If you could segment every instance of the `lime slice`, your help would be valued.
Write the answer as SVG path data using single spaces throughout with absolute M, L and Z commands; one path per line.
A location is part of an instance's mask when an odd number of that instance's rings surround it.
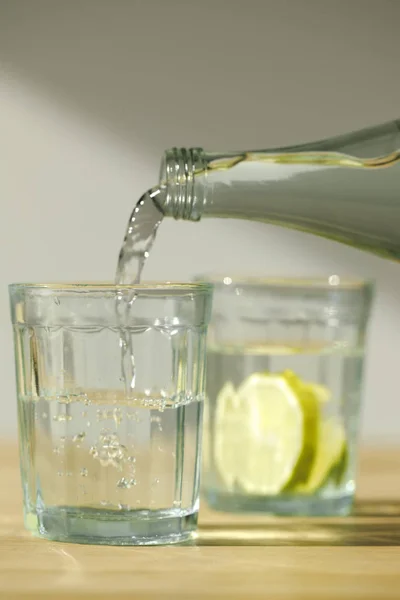
M 240 402 L 235 389 L 231 382 L 227 382 L 221 390 L 217 398 L 216 404 L 214 446 L 214 456 L 215 464 L 222 480 L 227 489 L 231 490 L 234 488 L 240 466 L 241 443 L 245 435 L 245 426 L 246 415 Z
M 332 395 L 330 390 L 327 387 L 320 384 L 305 382 L 304 386 L 305 385 L 306 385 L 310 387 L 312 392 L 316 397 L 317 398 L 319 403 L 323 405 L 324 404 L 328 403 L 331 399 Z
M 301 392 L 302 389 L 307 388 L 316 398 L 321 405 L 325 404 L 330 401 L 331 397 L 331 391 L 326 386 L 301 380 L 294 372 L 289 370 L 285 370 L 282 375 L 288 380 L 292 387 Z
M 337 417 L 333 417 L 326 420 L 321 420 L 319 428 L 318 439 L 314 462 L 311 468 L 309 476 L 306 482 L 296 488 L 296 491 L 309 494 L 315 492 L 324 485 L 331 476 L 337 480 L 341 479 L 347 463 L 346 438 L 344 427 Z
M 230 455 L 226 460 L 221 454 L 220 469 L 227 471 L 236 470 L 238 484 L 247 494 L 270 495 L 279 493 L 288 486 L 292 487 L 306 480 L 313 460 L 316 443 L 319 404 L 316 396 L 308 386 L 304 386 L 298 378 L 294 379 L 291 375 L 279 374 L 254 373 L 239 387 L 235 402 L 242 416 L 240 429 L 236 424 L 236 453 L 240 453 L 239 460 Z

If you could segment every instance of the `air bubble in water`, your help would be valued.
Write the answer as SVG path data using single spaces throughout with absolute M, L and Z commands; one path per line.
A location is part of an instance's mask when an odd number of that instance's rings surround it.
M 117 487 L 121 489 L 129 489 L 133 486 L 136 485 L 136 480 L 134 479 L 129 479 L 129 480 L 124 477 L 122 477 L 117 483 Z
M 90 452 L 94 459 L 98 459 L 102 466 L 113 466 L 122 471 L 122 465 L 126 458 L 126 454 L 127 450 L 125 446 L 121 444 L 116 434 L 110 433 L 106 430 L 103 430 L 100 434 L 98 444 L 91 447 Z
M 141 419 L 140 419 L 138 414 L 136 410 L 135 412 L 130 413 L 130 412 L 126 414 L 127 418 L 134 421 L 134 422 L 139 423 L 141 422 Z
M 72 441 L 75 443 L 79 443 L 84 440 L 84 439 L 86 436 L 86 432 L 81 432 L 73 436 Z
M 118 427 L 122 420 L 122 413 L 120 408 L 115 408 L 113 411 L 113 418 L 116 425 Z
M 70 421 L 72 420 L 72 416 L 68 414 L 64 413 L 60 413 L 62 414 L 55 415 L 53 416 L 53 420 L 57 422 L 65 422 Z
M 130 486 L 128 480 L 126 480 L 123 476 L 117 483 L 117 487 L 121 489 L 128 489 Z
M 71 401 L 70 397 L 68 396 L 58 396 L 57 398 L 58 404 L 60 404 L 65 405 L 70 403 Z
M 96 414 L 97 418 L 97 421 L 101 421 L 111 419 L 112 414 L 110 410 L 108 410 L 98 409 Z

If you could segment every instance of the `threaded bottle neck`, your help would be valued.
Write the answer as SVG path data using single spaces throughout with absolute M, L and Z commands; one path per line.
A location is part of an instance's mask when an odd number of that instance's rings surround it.
M 200 148 L 173 148 L 165 151 L 160 172 L 160 186 L 163 191 L 160 207 L 164 215 L 179 219 L 198 221 L 201 217 L 206 197 L 205 181 L 207 166 L 204 151 Z

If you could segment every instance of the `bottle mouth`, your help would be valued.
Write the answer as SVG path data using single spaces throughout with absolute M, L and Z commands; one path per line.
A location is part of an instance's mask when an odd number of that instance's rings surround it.
M 201 217 L 206 198 L 204 180 L 207 174 L 207 167 L 204 152 L 201 148 L 171 148 L 165 152 L 161 166 L 159 181 L 160 187 L 163 192 L 163 201 L 160 207 L 163 213 L 176 219 L 198 221 Z

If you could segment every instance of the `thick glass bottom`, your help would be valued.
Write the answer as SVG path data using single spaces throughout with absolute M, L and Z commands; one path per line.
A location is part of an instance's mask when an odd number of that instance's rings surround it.
M 87 544 L 114 545 L 164 545 L 184 542 L 192 538 L 197 528 L 198 511 L 192 512 L 173 510 L 150 511 L 146 510 L 136 511 L 114 511 L 91 508 L 66 507 L 51 507 L 42 509 L 37 513 L 26 513 L 25 518 L 25 527 L 35 535 L 49 540 Z
M 207 490 L 205 494 L 206 500 L 210 507 L 218 511 L 231 512 L 251 512 L 282 516 L 347 516 L 351 511 L 354 498 L 354 494 L 348 494 L 332 497 L 296 495 L 266 496 L 256 496 L 227 493 L 213 490 Z

